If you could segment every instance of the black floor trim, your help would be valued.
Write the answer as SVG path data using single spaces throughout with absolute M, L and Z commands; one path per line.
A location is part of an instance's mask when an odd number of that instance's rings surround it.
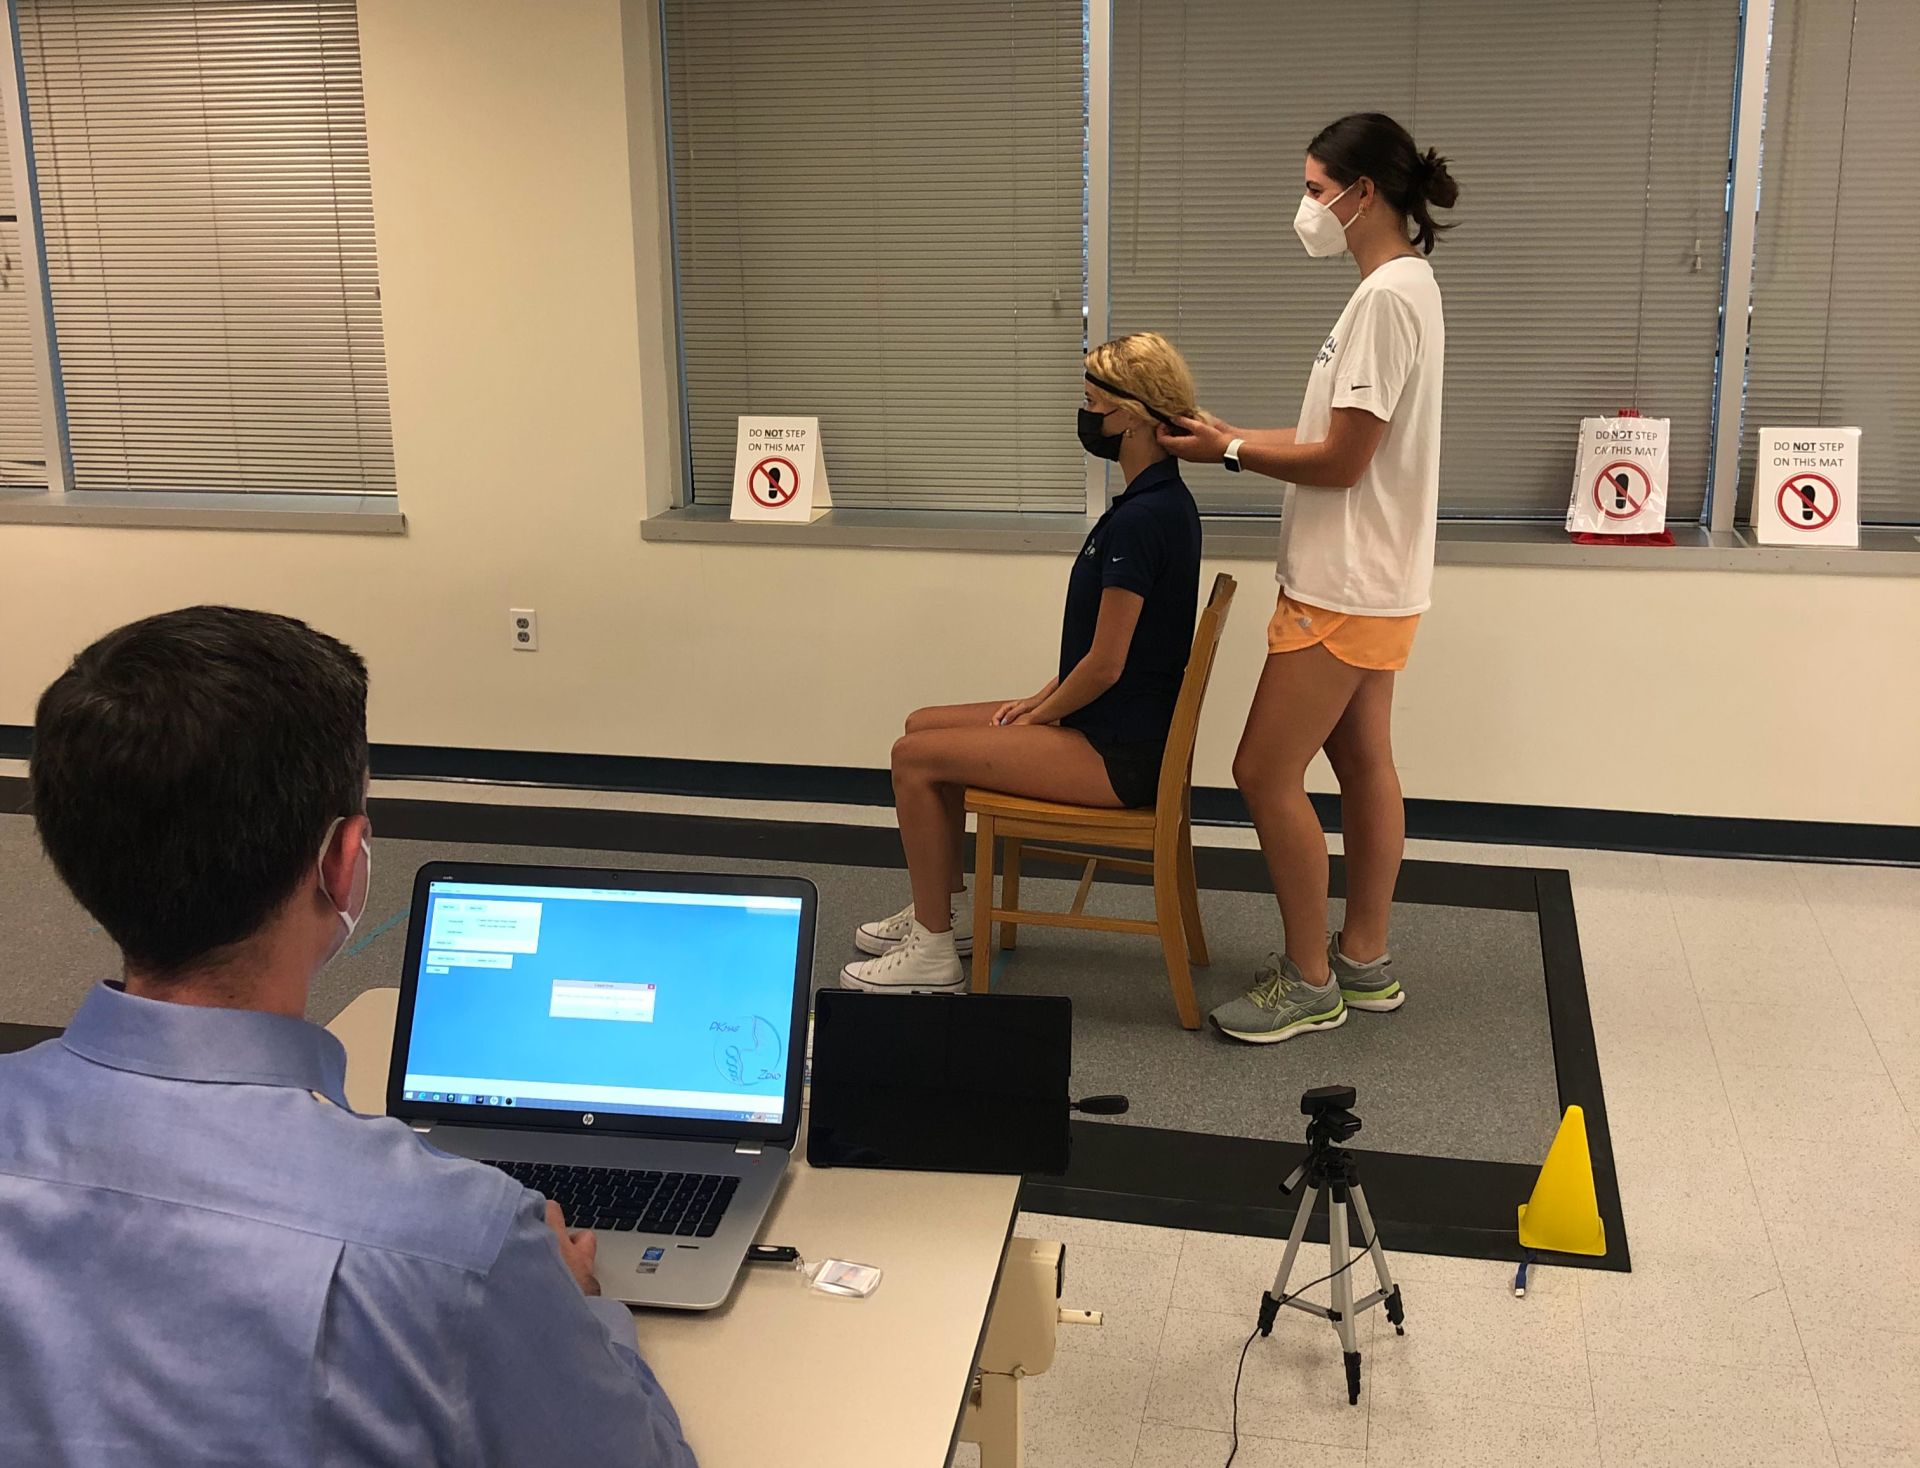
M 1030 1211 L 1282 1239 L 1290 1230 L 1298 1201 L 1281 1196 L 1278 1185 L 1306 1153 L 1298 1144 L 1077 1120 L 1073 1124 L 1074 1150 L 1069 1172 L 1059 1179 L 1028 1179 L 1021 1204 Z M 1427 866 L 1440 885 L 1416 897 L 1403 882 L 1395 900 L 1537 912 L 1560 1107 L 1581 1106 L 1608 1252 L 1603 1256 L 1541 1255 L 1548 1260 L 1577 1267 L 1627 1271 L 1630 1257 L 1568 873 L 1409 862 L 1407 872 Z M 1518 1260 L 1517 1207 L 1529 1198 L 1539 1169 L 1519 1164 L 1355 1150 L 1361 1178 L 1386 1248 L 1473 1258 Z M 1323 1244 L 1328 1224 L 1323 1204 L 1313 1213 L 1307 1237 Z M 1511 901 L 1519 888 L 1528 889 L 1528 902 Z M 1240 886 L 1210 881 L 1200 872 L 1203 887 Z M 1364 1120 L 1366 1098 L 1356 1108 Z
M 1561 1111 L 1574 1104 L 1582 1107 L 1598 1201 L 1608 1247 L 1607 1264 L 1623 1269 L 1629 1267 L 1626 1231 L 1579 937 L 1570 875 L 1563 870 L 1535 871 L 1543 967 Z
M 0 1054 L 24 1050 L 60 1035 L 63 1031 L 58 1027 L 0 1022 Z
M 1063 1180 L 1029 1178 L 1022 1187 L 1022 1208 L 1033 1212 L 1280 1239 L 1286 1237 L 1294 1220 L 1298 1195 L 1282 1195 L 1279 1184 L 1306 1155 L 1305 1145 L 1075 1120 L 1071 1169 Z M 1485 1259 L 1517 1259 L 1516 1207 L 1528 1199 L 1537 1170 L 1519 1164 L 1352 1150 L 1385 1249 Z M 1327 1221 L 1324 1201 L 1313 1212 L 1307 1238 L 1325 1244 Z M 1583 1259 L 1578 1264 L 1626 1269 L 1624 1247 L 1618 1260 Z M 1275 1100 L 1292 1110 L 1290 1096 Z
M 1766 819 L 1413 798 L 1407 801 L 1408 836 L 1419 839 L 1644 851 L 1679 855 L 1920 865 L 1920 826 Z M 870 805 L 892 804 L 889 772 L 867 768 L 391 744 L 372 746 L 373 771 L 378 778 L 469 781 L 704 797 Z M 1237 790 L 1203 786 L 1194 790 L 1194 819 L 1207 824 L 1249 824 L 1248 812 Z M 32 732 L 24 725 L 0 725 L 0 758 L 28 758 Z M 1311 797 L 1325 830 L 1340 830 L 1338 797 L 1318 792 Z
M 1279 1238 L 1291 1227 L 1294 1205 L 1278 1194 L 1278 1184 L 1305 1152 L 1302 1145 L 1076 1120 L 1073 1164 L 1064 1178 L 1028 1180 L 1021 1201 L 1027 1210 Z M 490 845 L 516 845 L 896 868 L 905 865 L 897 833 L 888 827 L 712 818 L 678 814 L 380 798 L 371 803 L 376 832 L 390 838 Z M 1609 1250 L 1604 1259 L 1565 1258 L 1570 1265 L 1625 1270 L 1629 1259 L 1568 876 L 1565 872 L 1414 860 L 1404 865 L 1396 901 L 1538 913 L 1559 1102 L 1583 1106 Z M 1361 1152 L 1361 1175 L 1387 1247 L 1479 1258 L 1517 1258 L 1515 1209 L 1530 1193 L 1537 1169 L 1519 1164 Z M 1252 850 L 1203 848 L 1195 856 L 1202 888 L 1254 892 L 1269 890 L 1263 858 Z M 1344 893 L 1344 864 L 1332 863 L 1333 895 Z M 1323 1214 L 1309 1236 L 1324 1241 Z
M 750 820 L 680 814 L 581 808 L 475 804 L 375 797 L 368 806 L 376 837 L 497 845 L 518 845 L 705 856 L 878 867 L 903 867 L 904 857 L 897 831 L 891 827 L 862 827 L 839 824 Z
M 556 847 L 898 868 L 905 862 L 897 831 L 891 827 L 864 827 L 830 823 L 764 821 L 679 814 L 562 807 L 532 807 L 378 798 L 369 803 L 376 836 L 427 841 Z M 1442 862 L 1408 861 L 1403 868 L 1397 901 L 1533 912 L 1536 902 L 1532 870 Z M 1203 848 L 1196 851 L 1196 877 L 1203 888 L 1254 892 L 1269 891 L 1270 881 L 1262 856 L 1254 850 Z M 1332 862 L 1332 895 L 1344 896 L 1344 865 L 1337 855 Z M 1144 882 L 1143 876 L 1117 879 Z
M 1035 1211 L 1263 1236 L 1285 1236 L 1294 1208 L 1276 1189 L 1304 1151 L 1302 1145 L 1076 1120 L 1073 1167 L 1064 1178 L 1027 1181 L 1022 1206 Z M 379 834 L 410 839 L 718 856 L 879 867 L 904 865 L 897 834 L 892 828 L 756 821 L 641 812 L 377 799 L 372 813 Z M 1583 1267 L 1627 1269 L 1629 1260 L 1567 874 L 1563 872 L 1412 860 L 1403 866 L 1396 901 L 1538 913 L 1550 1024 L 1561 1104 L 1583 1106 L 1609 1250 L 1605 1258 L 1566 1259 Z M 1518 1258 L 1515 1208 L 1529 1196 L 1538 1169 L 1509 1163 L 1369 1153 L 1362 1158 L 1363 1181 L 1389 1246 L 1468 1257 Z M 1254 850 L 1203 848 L 1196 852 L 1196 876 L 1205 889 L 1259 892 L 1270 889 L 1264 859 Z M 1344 866 L 1337 856 L 1332 863 L 1332 895 L 1344 895 Z M 1324 1241 L 1324 1213 L 1311 1234 Z

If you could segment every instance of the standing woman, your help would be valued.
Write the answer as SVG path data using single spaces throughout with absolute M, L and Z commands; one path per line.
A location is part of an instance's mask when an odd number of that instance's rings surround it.
M 1263 1044 L 1345 1023 L 1347 1009 L 1391 1011 L 1406 997 L 1390 968 L 1387 919 L 1405 840 L 1404 806 L 1389 737 L 1395 672 L 1406 665 L 1420 615 L 1429 605 L 1437 513 L 1444 331 L 1440 293 L 1428 260 L 1439 230 L 1429 209 L 1452 207 L 1459 193 L 1444 160 L 1386 115 L 1352 114 L 1328 126 L 1309 144 L 1295 229 L 1310 256 L 1352 255 L 1361 281 L 1315 357 L 1297 428 L 1250 431 L 1188 418 L 1160 431 L 1161 443 L 1176 456 L 1286 481 L 1278 563 L 1279 601 L 1268 631 L 1268 654 L 1233 769 L 1254 820 L 1281 908 L 1285 952 L 1271 955 L 1250 993 L 1213 1011 L 1214 1026 L 1234 1038 Z M 1340 785 L 1348 895 L 1344 929 L 1328 938 L 1329 863 L 1324 836 L 1305 790 L 1306 767 L 1323 748 Z

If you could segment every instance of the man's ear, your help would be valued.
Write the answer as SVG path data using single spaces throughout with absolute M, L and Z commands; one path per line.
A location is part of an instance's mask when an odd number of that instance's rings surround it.
M 332 835 L 319 859 L 319 870 L 324 898 L 338 910 L 343 910 L 351 901 L 356 870 L 361 858 L 362 844 L 370 837 L 370 822 L 365 814 L 356 814 L 341 820 L 333 829 Z

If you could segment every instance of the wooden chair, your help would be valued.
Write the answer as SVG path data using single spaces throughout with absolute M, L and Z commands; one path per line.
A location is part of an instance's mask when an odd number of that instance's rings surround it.
M 966 791 L 965 808 L 977 818 L 975 909 L 972 990 L 980 994 L 988 990 L 992 958 L 992 924 L 1000 923 L 999 948 L 1014 950 L 1021 923 L 1158 936 L 1181 1025 L 1192 1031 L 1201 1025 L 1188 962 L 1205 967 L 1209 963 L 1198 903 L 1191 832 L 1191 766 L 1198 725 L 1223 626 L 1237 586 L 1231 576 L 1219 574 L 1202 613 L 1172 720 L 1153 808 L 1113 809 L 1054 803 L 973 788 Z M 1086 914 L 1085 906 L 1101 867 L 1152 876 L 1155 916 L 1151 921 Z M 1019 907 L 1019 887 L 1025 858 L 1083 866 L 1073 905 L 1064 913 L 1029 911 Z M 1149 852 L 1145 860 L 1026 844 L 1032 840 Z M 992 902 L 996 840 L 1004 844 L 1002 906 Z

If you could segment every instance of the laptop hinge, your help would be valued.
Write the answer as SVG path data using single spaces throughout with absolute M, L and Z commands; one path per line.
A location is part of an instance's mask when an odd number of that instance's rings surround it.
M 763 1149 L 760 1143 L 753 1142 L 740 1142 L 735 1149 L 735 1155 L 752 1156 L 758 1156 L 762 1154 Z

